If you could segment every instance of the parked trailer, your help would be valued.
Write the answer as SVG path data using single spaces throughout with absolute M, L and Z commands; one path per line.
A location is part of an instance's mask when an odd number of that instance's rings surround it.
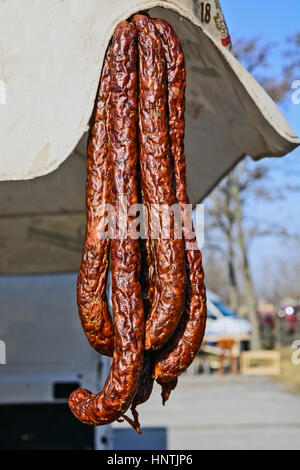
M 82 331 L 77 311 L 76 298 L 76 274 L 70 274 L 22 275 L 0 276 L 0 295 L 1 301 L 0 314 L 0 338 L 5 347 L 6 357 L 5 364 L 0 364 L 0 449 L 76 449 L 81 448 L 108 449 L 113 447 L 111 430 L 110 426 L 92 427 L 84 426 L 73 417 L 67 405 L 67 399 L 71 391 L 79 385 L 95 391 L 100 389 L 107 374 L 110 360 L 96 353 L 89 345 Z

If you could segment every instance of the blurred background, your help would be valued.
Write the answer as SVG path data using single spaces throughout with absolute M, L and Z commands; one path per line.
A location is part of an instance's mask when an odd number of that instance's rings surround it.
M 203 201 L 205 208 L 205 241 L 203 249 L 208 299 L 208 318 L 205 338 L 194 362 L 182 377 L 166 405 L 162 408 L 159 385 L 155 385 L 152 396 L 139 410 L 143 434 L 139 437 L 125 422 L 93 429 L 76 422 L 66 404 L 69 393 L 80 384 L 95 391 L 99 389 L 108 372 L 109 362 L 92 351 L 83 335 L 77 313 L 75 289 L 85 231 L 85 137 L 73 154 L 58 170 L 49 175 L 30 181 L 0 182 L 0 245 L 1 249 L 0 272 L 0 449 L 300 449 L 300 148 L 281 159 L 265 159 L 255 162 L 247 157 L 234 168 Z M 221 0 L 221 4 L 231 36 L 235 55 L 277 103 L 296 133 L 300 136 L 300 94 L 295 94 L 300 75 L 300 5 L 298 0 L 290 0 L 285 4 L 270 0 L 245 2 Z M 51 201 L 43 194 L 44 180 L 52 191 Z M 69 176 L 75 166 L 80 169 L 72 174 L 83 175 L 77 180 Z M 64 186 L 64 199 L 60 198 L 59 189 Z

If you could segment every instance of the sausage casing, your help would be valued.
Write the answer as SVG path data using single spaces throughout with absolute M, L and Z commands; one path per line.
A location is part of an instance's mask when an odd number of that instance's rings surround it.
M 174 237 L 174 214 L 171 212 L 170 223 L 170 236 L 165 238 L 161 236 L 154 238 L 153 233 L 154 222 L 151 212 L 155 205 L 164 205 L 170 208 L 176 201 L 173 183 L 171 160 L 168 131 L 167 106 L 166 71 L 163 51 L 160 39 L 155 27 L 150 18 L 144 15 L 134 15 L 133 20 L 138 32 L 139 68 L 139 133 L 141 180 L 144 202 L 148 210 L 149 243 L 150 257 L 154 263 L 152 305 L 146 323 L 146 330 L 145 345 L 146 349 L 159 349 L 175 331 L 183 311 L 185 300 L 186 277 L 183 239 Z
M 115 325 L 114 347 L 113 358 L 110 372 L 103 389 L 100 393 L 94 394 L 84 389 L 76 389 L 69 398 L 69 406 L 74 415 L 82 422 L 93 425 L 100 425 L 109 423 L 121 417 L 129 407 L 135 394 L 143 362 L 144 346 L 144 312 L 140 281 L 140 269 L 141 255 L 138 241 L 127 236 L 123 238 L 115 238 L 111 240 L 112 301 Z M 111 58 L 110 134 L 110 156 L 113 168 L 112 189 L 114 203 L 117 211 L 122 197 L 127 196 L 127 209 L 138 202 L 137 179 L 138 150 L 137 139 L 137 36 L 135 25 L 123 21 L 116 28 L 112 39 Z M 119 225 L 117 216 L 117 230 Z
M 196 238 L 189 232 L 192 227 L 192 220 L 188 220 L 188 216 L 184 210 L 185 205 L 189 203 L 186 190 L 186 167 L 184 153 L 184 117 L 185 103 L 184 98 L 186 77 L 183 54 L 179 39 L 170 25 L 165 20 L 157 19 L 154 23 L 160 34 L 166 57 L 168 82 L 169 128 L 176 184 L 176 198 L 181 207 L 181 214 L 183 225 L 183 232 L 186 248 L 192 247 L 192 249 L 186 249 L 187 277 L 188 286 L 186 308 L 177 330 L 170 340 L 156 358 L 154 374 L 159 383 L 166 387 L 165 394 L 165 399 L 169 397 L 168 383 L 180 375 L 190 364 L 194 358 L 201 344 L 205 332 L 206 316 L 206 294 L 204 282 L 204 275 L 202 265 L 202 256 L 199 249 L 195 248 Z M 164 389 L 162 395 L 164 396 Z
M 113 352 L 113 323 L 109 313 L 106 292 L 106 281 L 110 242 L 109 237 L 101 238 L 100 233 L 101 228 L 105 230 L 105 205 L 110 203 L 111 173 L 109 160 L 108 133 L 107 127 L 108 123 L 107 109 L 110 91 L 110 50 L 108 50 L 103 67 L 88 140 L 88 148 L 86 196 L 86 209 L 87 219 L 85 240 L 80 268 L 77 281 L 77 302 L 81 324 L 91 346 L 100 353 L 111 356 Z

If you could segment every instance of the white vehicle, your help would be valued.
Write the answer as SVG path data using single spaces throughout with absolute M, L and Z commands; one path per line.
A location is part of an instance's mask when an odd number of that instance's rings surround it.
M 217 295 L 208 290 L 207 291 L 207 319 L 205 336 L 239 336 L 251 334 L 252 330 L 251 323 L 246 319 L 239 317 L 225 305 Z

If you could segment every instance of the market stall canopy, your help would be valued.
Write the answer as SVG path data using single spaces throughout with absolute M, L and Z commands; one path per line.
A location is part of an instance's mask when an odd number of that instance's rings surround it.
M 186 136 L 185 140 L 188 186 L 191 202 L 198 203 L 245 154 L 257 159 L 267 156 L 283 156 L 297 146 L 300 142 L 275 104 L 252 77 L 232 55 L 230 38 L 218 1 L 178 0 L 169 1 L 123 0 L 105 1 L 101 0 L 27 0 L 21 5 L 13 0 L 0 2 L 0 23 L 2 40 L 0 46 L 0 180 L 6 181 L 0 184 L 0 230 L 3 256 L 0 265 L 0 272 L 70 271 L 78 269 L 84 231 L 85 152 L 85 140 L 106 49 L 116 24 L 141 10 L 149 12 L 150 16 L 165 18 L 171 23 L 181 39 L 184 50 L 187 72 L 186 111 Z

